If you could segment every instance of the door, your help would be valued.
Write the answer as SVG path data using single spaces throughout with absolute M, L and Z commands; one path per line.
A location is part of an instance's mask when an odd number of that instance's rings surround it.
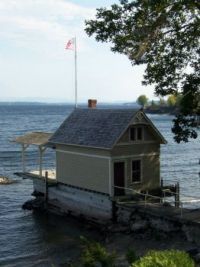
M 124 189 L 121 188 L 116 188 L 118 187 L 122 187 L 124 188 L 125 186 L 125 163 L 123 162 L 115 162 L 114 165 L 114 186 L 117 186 L 115 187 L 114 188 L 114 196 L 118 196 L 126 194 L 125 193 Z

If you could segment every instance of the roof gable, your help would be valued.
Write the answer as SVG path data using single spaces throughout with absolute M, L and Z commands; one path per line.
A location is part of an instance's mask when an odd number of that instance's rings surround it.
M 149 118 L 142 110 L 138 110 L 135 114 L 135 115 L 131 120 L 129 124 L 122 134 L 117 141 L 118 142 L 122 141 L 120 139 L 122 138 L 123 141 L 124 135 L 128 135 L 128 141 L 129 139 L 129 130 L 131 126 L 144 125 L 148 126 L 151 131 L 152 134 L 157 141 L 158 143 L 162 144 L 166 144 L 167 142 L 163 136 L 157 128 Z M 148 128 L 144 129 L 147 130 L 147 129 Z M 125 139 L 127 139 L 126 136 Z M 143 139 L 142 141 L 144 141 Z
M 167 142 L 163 135 L 161 133 L 153 123 L 147 116 L 143 111 L 142 115 L 147 122 L 150 126 L 152 128 L 153 132 L 160 142 L 162 144 L 166 144 Z
M 70 115 L 61 125 L 53 135 L 48 142 L 55 144 L 74 145 L 80 146 L 91 147 L 106 149 L 112 149 L 133 121 L 138 122 L 142 120 L 141 122 L 147 121 L 151 126 L 156 133 L 159 138 L 160 143 L 167 143 L 163 137 L 156 128 L 151 121 L 144 113 L 144 112 L 131 109 L 81 109 L 77 108 Z
M 93 147 L 100 148 L 111 149 L 121 135 L 127 127 L 132 119 L 136 113 L 136 110 L 131 109 L 75 109 L 71 114 L 61 125 L 58 129 L 53 135 L 50 139 L 49 142 L 58 144 L 75 145 Z

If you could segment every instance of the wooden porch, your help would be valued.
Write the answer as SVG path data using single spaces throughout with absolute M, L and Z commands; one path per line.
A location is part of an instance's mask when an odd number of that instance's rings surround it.
M 51 180 L 56 179 L 56 171 L 54 170 L 45 170 L 43 168 L 43 157 L 46 150 L 49 147 L 48 144 L 49 139 L 52 135 L 52 133 L 42 132 L 32 132 L 26 134 L 22 136 L 16 137 L 14 140 L 10 141 L 21 145 L 22 151 L 22 172 L 16 174 L 22 177 L 37 178 L 35 177 L 45 178 L 45 175 L 46 171 L 48 172 L 48 179 Z M 38 170 L 31 171 L 27 171 L 26 160 L 26 152 L 30 145 L 38 146 L 39 158 Z

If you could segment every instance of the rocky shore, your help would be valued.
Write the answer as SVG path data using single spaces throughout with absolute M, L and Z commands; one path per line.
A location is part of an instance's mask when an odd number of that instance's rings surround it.
M 177 115 L 179 113 L 179 109 L 175 107 L 167 106 L 149 106 L 144 109 L 145 113 L 150 114 L 164 114 Z
M 180 227 L 180 223 L 177 222 L 171 223 L 164 220 L 157 219 L 152 216 L 148 215 L 144 218 L 141 214 L 135 211 L 134 214 L 128 224 L 120 223 L 113 223 L 106 226 L 95 224 L 83 218 L 75 218 L 85 224 L 85 228 L 100 232 L 101 239 L 100 242 L 110 252 L 115 252 L 117 256 L 117 266 L 129 267 L 128 263 L 126 259 L 126 254 L 130 249 L 133 250 L 138 257 L 144 256 L 149 250 L 169 250 L 174 249 L 188 252 L 195 261 L 196 263 L 196 267 L 200 267 L 200 250 L 199 246 L 192 237 L 187 228 L 186 232 Z M 30 200 L 23 205 L 23 209 L 34 210 L 39 210 L 43 212 L 51 212 L 59 214 L 52 209 L 51 205 L 47 208 L 45 204 L 44 199 L 39 197 L 39 198 Z M 70 263 L 78 264 L 79 260 L 77 257 L 75 260 L 72 256 Z M 125 213 L 123 211 L 122 217 L 126 219 Z M 197 237 L 199 234 L 197 231 L 196 233 Z
M 126 260 L 126 254 L 130 249 L 133 250 L 138 257 L 144 256 L 149 250 L 169 250 L 174 249 L 188 252 L 193 259 L 194 259 L 196 263 L 196 267 L 200 267 L 200 250 L 198 246 L 192 242 L 188 241 L 183 233 L 179 232 L 173 233 L 169 233 L 167 234 L 163 232 L 153 230 L 153 229 L 149 228 L 142 231 L 130 232 L 123 232 L 109 233 L 105 241 L 105 245 L 109 252 L 115 251 L 117 256 L 117 266 L 122 266 L 127 267 L 129 266 Z

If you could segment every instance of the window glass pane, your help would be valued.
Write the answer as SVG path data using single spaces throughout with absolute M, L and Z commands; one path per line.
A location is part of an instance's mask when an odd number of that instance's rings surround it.
M 142 140 L 142 127 L 138 127 L 137 130 L 137 140 Z
M 130 138 L 131 140 L 135 140 L 136 139 L 135 132 L 135 128 L 130 128 Z
M 141 161 L 139 160 L 134 160 L 136 161 L 132 161 L 132 182 L 137 182 L 141 180 Z
M 134 160 L 136 161 L 132 161 L 132 171 L 136 171 L 140 170 L 140 160 Z

